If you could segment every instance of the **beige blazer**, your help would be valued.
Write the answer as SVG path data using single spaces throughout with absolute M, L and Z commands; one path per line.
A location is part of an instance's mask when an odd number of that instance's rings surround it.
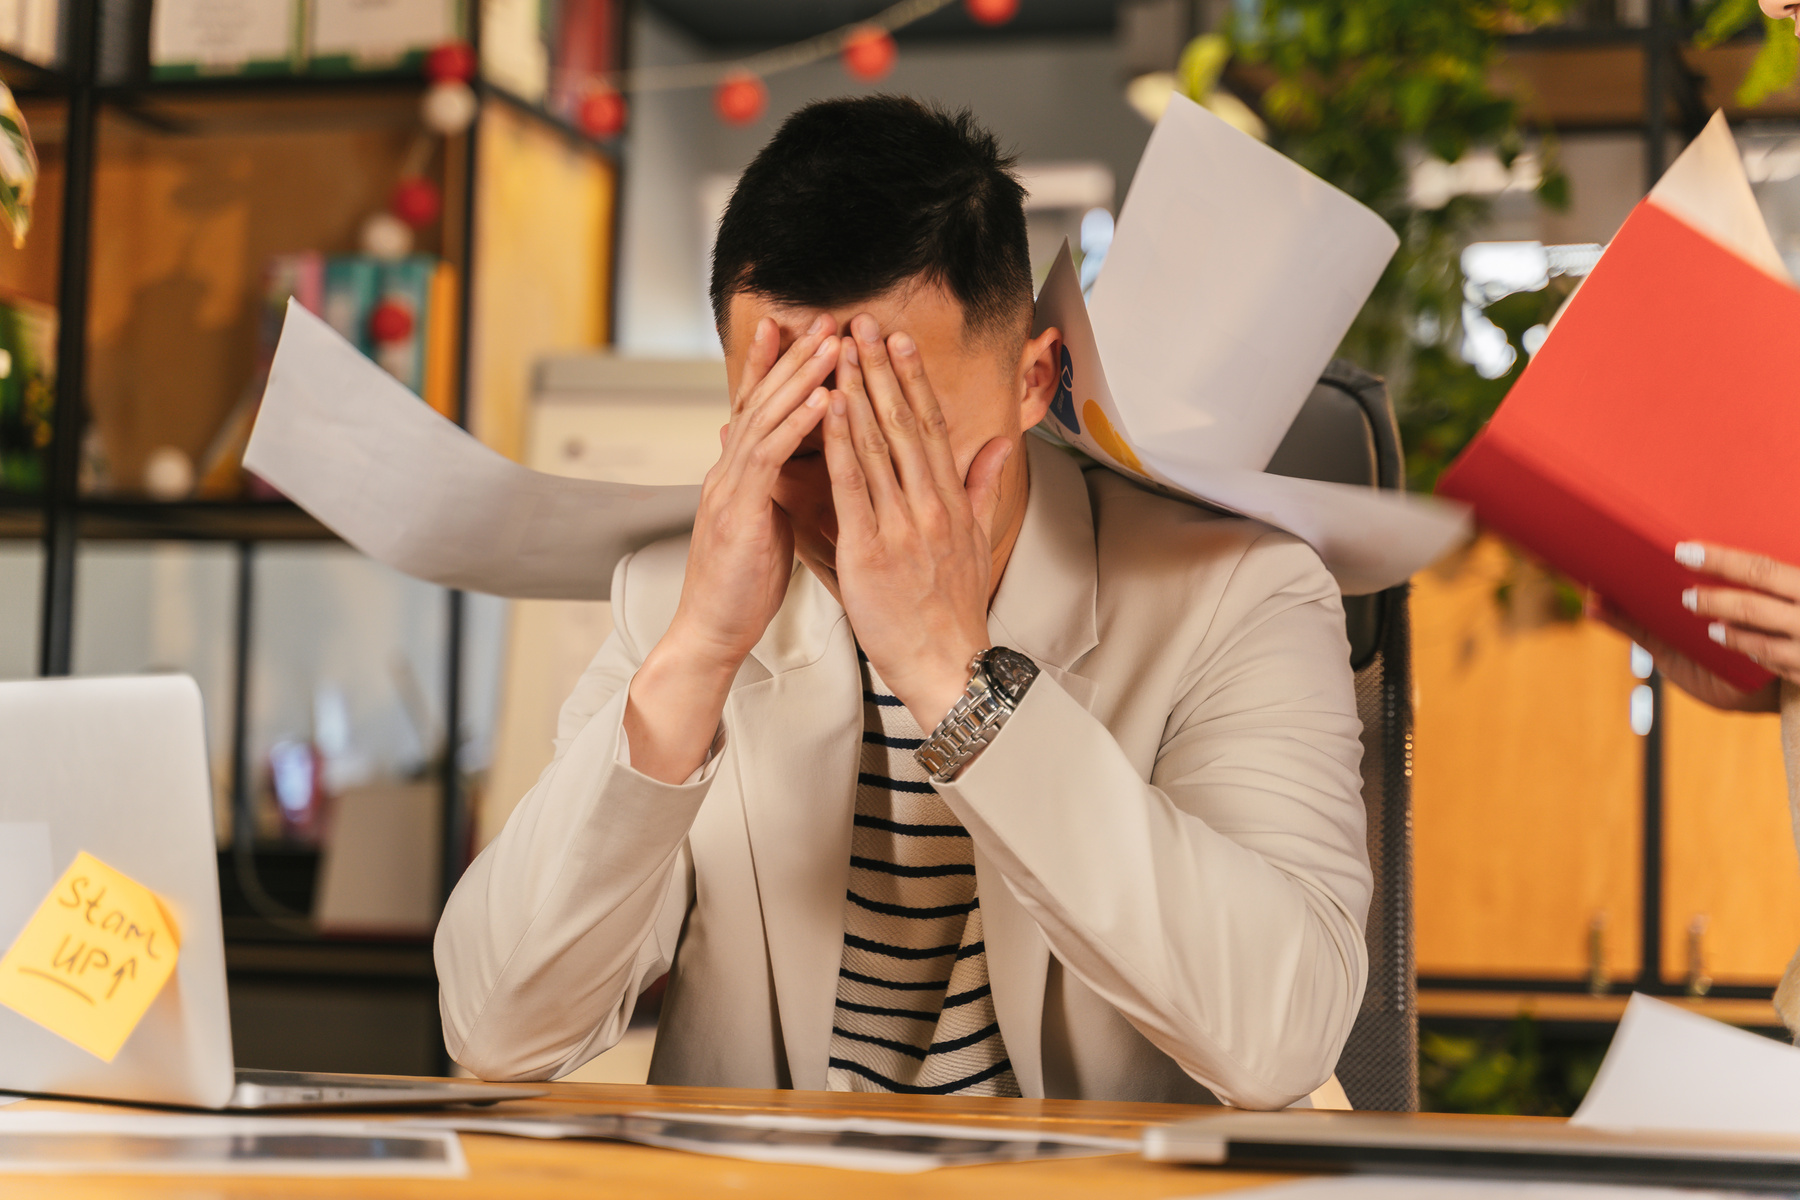
M 990 637 L 1032 656 L 1044 671 L 996 741 L 941 794 L 972 836 L 995 1011 L 1025 1095 L 1228 1103 L 1261 1109 L 1289 1105 L 1328 1080 L 1358 1009 L 1367 971 L 1363 933 L 1371 886 L 1358 770 L 1361 748 L 1339 592 L 1313 551 L 1290 536 L 1150 493 L 1028 437 L 1031 488 L 1023 528 L 990 612 Z M 630 676 L 670 622 L 683 580 L 686 539 L 657 543 L 618 565 L 612 590 L 616 628 L 563 707 L 553 762 L 457 885 L 435 937 L 444 1033 L 453 1058 L 485 1079 L 547 1079 L 569 1072 L 618 1041 L 643 986 L 670 971 L 650 1077 L 654 1083 L 823 1089 L 840 959 L 862 710 L 853 636 L 844 612 L 807 569 L 796 567 L 785 603 L 735 681 L 712 758 L 690 783 L 668 786 L 634 772 L 621 752 L 621 724 Z

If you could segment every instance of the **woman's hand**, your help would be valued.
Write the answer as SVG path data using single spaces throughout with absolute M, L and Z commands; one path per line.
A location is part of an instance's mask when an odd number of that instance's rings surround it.
M 1694 697 L 1714 707 L 1734 711 L 1776 711 L 1779 707 L 1779 680 L 1800 684 L 1800 568 L 1763 555 L 1708 543 L 1684 542 L 1676 547 L 1677 561 L 1690 569 L 1739 587 L 1689 587 L 1680 599 L 1689 611 L 1709 620 L 1709 634 L 1716 643 L 1745 654 L 1778 677 L 1776 681 L 1750 694 L 1739 691 L 1630 620 L 1596 595 L 1589 598 L 1588 612 L 1649 650 L 1664 676 Z
M 1709 636 L 1719 644 L 1741 652 L 1783 680 L 1800 685 L 1800 568 L 1763 555 L 1710 543 L 1684 542 L 1676 547 L 1676 560 L 1693 570 L 1739 587 L 1691 587 L 1681 595 L 1684 608 L 1710 621 Z

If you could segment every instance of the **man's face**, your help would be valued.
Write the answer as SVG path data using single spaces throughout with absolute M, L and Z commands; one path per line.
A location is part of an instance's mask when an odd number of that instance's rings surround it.
M 991 439 L 1002 436 L 1015 440 L 1024 432 L 1024 420 L 1041 418 L 1023 381 L 1021 356 L 1012 339 L 999 334 L 965 333 L 962 307 L 952 294 L 938 285 L 904 286 L 882 296 L 831 311 L 840 334 L 848 334 L 851 319 L 865 313 L 877 322 L 882 338 L 902 330 L 914 339 L 945 420 L 958 471 L 965 479 L 976 454 Z M 789 515 L 799 559 L 834 590 L 837 525 L 820 429 L 813 431 L 782 469 L 774 500 Z M 739 293 L 731 298 L 724 350 L 731 394 L 737 394 L 752 334 L 763 317 L 775 319 L 783 352 L 808 329 L 821 310 L 780 305 L 758 295 Z M 1017 493 L 1025 455 L 1015 453 L 1006 465 L 1004 492 Z

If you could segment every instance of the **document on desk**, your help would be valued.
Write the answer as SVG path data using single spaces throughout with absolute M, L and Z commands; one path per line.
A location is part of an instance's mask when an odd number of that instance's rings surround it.
M 1139 1146 L 1135 1140 L 1027 1132 L 987 1126 L 930 1124 L 876 1119 L 830 1119 L 777 1114 L 642 1113 L 539 1118 L 494 1116 L 431 1118 L 405 1122 L 408 1127 L 533 1138 L 609 1140 L 747 1160 L 890 1173 L 915 1173 L 945 1166 L 1132 1153 Z
M 91 1174 L 428 1178 L 462 1178 L 469 1172 L 456 1134 L 452 1131 L 409 1128 L 392 1122 L 185 1115 L 124 1115 L 58 1112 L 0 1113 L 0 1174 Z
M 1591 1088 L 1570 1124 L 1604 1130 L 1709 1132 L 1800 1137 L 1800 1049 L 1722 1023 L 1641 994 L 1634 994 Z

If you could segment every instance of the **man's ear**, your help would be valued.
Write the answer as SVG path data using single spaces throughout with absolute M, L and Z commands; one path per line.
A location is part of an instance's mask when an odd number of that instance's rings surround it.
M 1021 354 L 1021 429 L 1030 429 L 1043 419 L 1055 397 L 1059 381 L 1061 334 L 1057 328 L 1051 327 L 1026 342 Z

